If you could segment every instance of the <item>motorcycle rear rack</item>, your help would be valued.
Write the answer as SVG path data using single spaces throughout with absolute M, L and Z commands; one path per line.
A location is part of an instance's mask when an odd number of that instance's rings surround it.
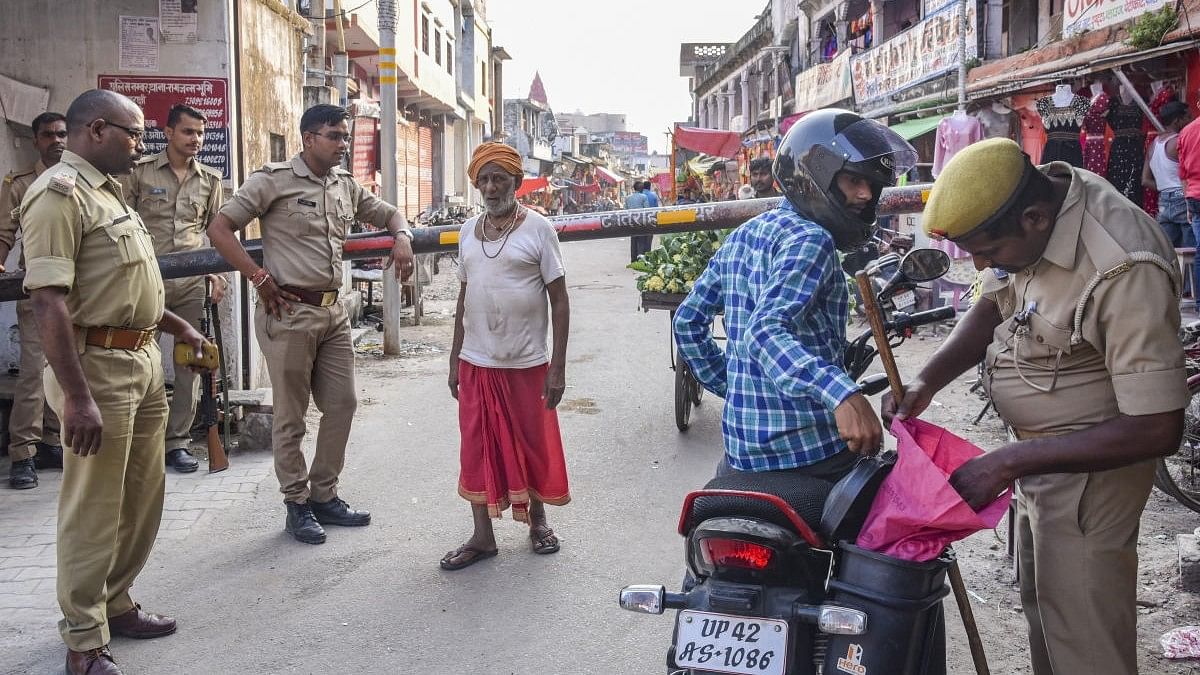
M 811 547 L 819 549 L 825 548 L 825 543 L 785 500 L 776 495 L 758 492 L 734 490 L 704 489 L 691 492 L 685 498 L 678 526 L 678 530 L 681 535 L 688 536 L 687 527 L 694 504 L 697 499 L 703 497 L 737 497 L 755 499 L 768 502 L 782 513 L 796 531 Z

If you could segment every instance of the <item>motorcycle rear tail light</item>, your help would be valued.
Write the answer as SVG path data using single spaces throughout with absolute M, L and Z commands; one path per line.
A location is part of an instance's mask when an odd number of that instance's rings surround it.
M 718 568 L 725 568 L 734 567 L 758 571 L 766 569 L 770 564 L 775 554 L 772 548 L 756 543 L 735 539 L 707 538 L 701 541 L 700 546 L 702 555 L 705 563 Z

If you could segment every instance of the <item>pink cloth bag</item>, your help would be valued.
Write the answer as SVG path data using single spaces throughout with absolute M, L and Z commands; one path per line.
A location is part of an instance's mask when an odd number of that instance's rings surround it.
M 951 543 L 983 529 L 993 529 L 1004 515 L 1011 498 L 1011 488 L 977 513 L 969 506 L 949 483 L 947 478 L 962 464 L 983 453 L 978 447 L 940 427 L 917 419 L 901 420 L 895 419 L 890 429 L 898 442 L 898 461 L 881 485 L 857 541 L 860 547 L 904 560 L 923 562 L 934 559 Z

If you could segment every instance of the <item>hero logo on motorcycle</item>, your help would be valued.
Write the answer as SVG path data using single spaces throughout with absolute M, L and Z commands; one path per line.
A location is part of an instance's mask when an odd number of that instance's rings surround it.
M 783 675 L 786 671 L 787 637 L 788 627 L 786 622 L 769 619 L 751 618 L 685 610 L 679 613 L 675 660 L 678 666 L 700 667 L 707 671 L 747 675 Z
M 837 664 L 837 670 L 854 675 L 867 675 L 867 668 L 861 665 L 863 655 L 863 651 L 861 646 L 857 644 L 850 644 L 848 648 L 846 657 L 839 658 Z

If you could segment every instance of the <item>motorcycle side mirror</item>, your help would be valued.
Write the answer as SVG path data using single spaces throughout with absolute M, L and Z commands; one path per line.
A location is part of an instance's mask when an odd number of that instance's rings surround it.
M 910 251 L 900 262 L 899 271 L 907 280 L 920 283 L 934 280 L 944 275 L 949 271 L 950 263 L 950 258 L 945 252 L 935 249 L 926 248 Z

